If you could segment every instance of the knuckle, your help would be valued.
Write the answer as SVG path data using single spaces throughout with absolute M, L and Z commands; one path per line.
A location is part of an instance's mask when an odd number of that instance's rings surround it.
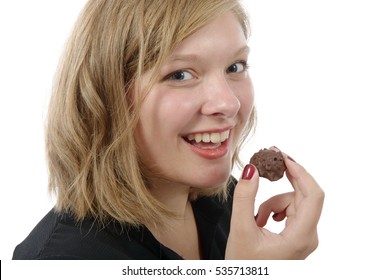
M 315 235 L 311 237 L 313 238 L 301 239 L 298 241 L 293 243 L 293 254 L 299 259 L 304 259 L 308 256 L 314 251 L 316 250 L 319 244 L 319 240 L 317 235 L 315 233 Z
M 318 201 L 323 202 L 325 199 L 325 193 L 323 189 L 320 188 L 316 191 L 315 196 L 318 200 Z

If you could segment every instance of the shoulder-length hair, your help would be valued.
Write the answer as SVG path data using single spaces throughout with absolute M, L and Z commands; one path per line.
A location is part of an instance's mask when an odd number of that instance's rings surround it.
M 146 71 L 155 69 L 155 74 L 174 48 L 184 39 L 219 15 L 227 11 L 233 11 L 239 21 L 246 36 L 248 36 L 249 28 L 247 17 L 238 0 L 90 0 L 82 11 L 69 39 L 57 72 L 47 118 L 46 141 L 49 175 L 49 190 L 57 195 L 56 210 L 71 212 L 78 221 L 90 216 L 104 225 L 112 220 L 137 226 L 147 222 L 156 224 L 173 215 L 149 193 L 147 182 L 147 173 L 138 154 L 134 134 L 138 121 L 139 111 L 145 92 L 137 91 L 141 78 Z M 222 197 L 226 196 L 226 187 L 217 187 L 204 194 L 193 191 L 193 196 L 218 194 Z M 243 141 L 254 124 L 254 111 L 243 135 Z M 241 142 L 232 161 L 237 162 Z

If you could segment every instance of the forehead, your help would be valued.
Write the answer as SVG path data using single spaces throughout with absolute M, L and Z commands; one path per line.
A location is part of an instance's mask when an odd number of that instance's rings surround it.
M 248 52 L 247 42 L 245 34 L 239 21 L 235 14 L 231 12 L 227 12 L 218 16 L 213 20 L 195 32 L 179 43 L 168 58 L 168 61 L 175 61 L 184 58 L 189 60 L 196 59 L 196 56 L 218 50 L 219 53 L 235 55 L 238 52 Z

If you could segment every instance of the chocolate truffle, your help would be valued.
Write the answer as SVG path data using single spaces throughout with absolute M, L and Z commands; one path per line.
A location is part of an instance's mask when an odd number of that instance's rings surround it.
M 256 166 L 258 170 L 260 177 L 264 177 L 271 181 L 275 181 L 282 178 L 286 169 L 284 162 L 282 153 L 273 150 L 267 149 L 262 149 L 253 155 L 250 160 L 250 163 Z

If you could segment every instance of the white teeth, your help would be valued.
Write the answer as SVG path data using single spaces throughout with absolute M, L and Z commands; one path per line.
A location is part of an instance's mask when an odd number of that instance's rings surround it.
M 202 140 L 202 134 L 195 134 L 195 139 L 197 143 L 201 142 Z
M 221 138 L 220 133 L 212 133 L 210 136 L 210 141 L 213 143 L 217 143 L 221 142 L 220 140 Z
M 201 133 L 191 134 L 186 137 L 189 141 L 193 141 L 194 140 L 198 143 L 200 142 L 209 143 L 211 142 L 215 144 L 217 143 L 221 143 L 228 139 L 230 131 L 228 130 L 220 133 Z
M 221 133 L 221 142 L 222 142 L 229 138 L 230 131 L 228 130 Z

